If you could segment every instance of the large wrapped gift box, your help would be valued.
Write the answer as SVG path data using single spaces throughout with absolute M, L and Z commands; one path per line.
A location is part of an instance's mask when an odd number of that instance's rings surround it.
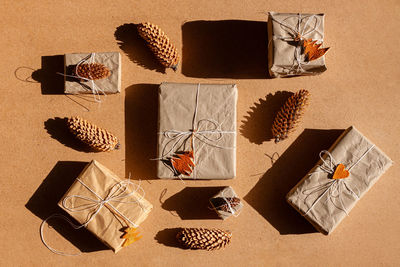
M 328 151 L 321 151 L 320 156 L 320 160 L 314 168 L 288 193 L 287 198 L 288 203 L 301 213 L 316 229 L 325 234 L 331 233 L 337 226 L 348 214 L 358 201 L 377 181 L 380 177 L 392 164 L 391 159 L 354 127 L 349 127 L 337 140 Z
M 99 239 L 117 253 L 121 249 L 125 240 L 121 237 L 123 234 L 122 230 L 128 227 L 137 227 L 145 220 L 152 208 L 152 204 L 143 198 L 143 192 L 136 182 L 134 183 L 129 180 L 123 180 L 97 161 L 93 160 L 86 167 L 77 178 L 58 204 L 59 206 L 90 231 Z
M 236 121 L 237 87 L 233 84 L 197 84 L 175 83 L 162 83 L 159 88 L 158 148 L 158 156 L 157 177 L 162 178 L 212 179 L 227 179 L 234 178 L 236 173 Z M 186 168 L 182 168 L 186 163 Z

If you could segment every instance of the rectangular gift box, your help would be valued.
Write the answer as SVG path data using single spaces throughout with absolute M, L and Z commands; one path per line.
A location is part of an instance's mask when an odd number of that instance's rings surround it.
M 322 151 L 320 155 L 321 159 L 317 164 L 287 195 L 287 201 L 291 205 L 299 212 L 318 230 L 324 234 L 330 234 L 347 215 L 357 202 L 373 185 L 379 178 L 392 164 L 392 160 L 369 140 L 360 133 L 357 129 L 352 126 L 345 131 L 332 146 L 328 151 Z M 349 173 L 348 178 L 338 179 L 333 179 L 333 175 L 337 168 L 338 164 L 343 164 Z M 345 177 L 345 175 L 338 177 Z
M 241 200 L 233 189 L 233 188 L 229 186 L 227 187 L 226 187 L 217 194 L 211 198 L 210 199 L 209 201 L 212 207 L 217 213 L 220 218 L 224 220 L 232 216 L 233 215 L 237 216 L 240 212 L 243 207 L 243 204 Z
M 303 38 L 316 40 L 320 43 L 323 42 L 324 34 L 324 14 L 311 14 L 289 13 L 283 13 L 269 12 L 268 21 L 268 63 L 269 73 L 271 77 L 282 77 L 300 75 L 316 75 L 326 71 L 325 61 L 325 57 L 323 56 L 315 60 L 307 62 L 304 61 L 304 55 L 300 52 L 302 51 L 300 42 L 295 41 L 296 35 L 301 34 Z
M 116 253 L 121 249 L 125 240 L 120 237 L 124 234 L 121 230 L 127 226 L 124 217 L 134 224 L 129 226 L 136 227 L 145 220 L 152 209 L 152 204 L 146 200 L 133 185 L 126 187 L 127 191 L 123 191 L 125 184 L 120 183 L 127 180 L 123 180 L 97 161 L 93 160 L 85 168 L 80 174 L 58 204 L 63 209 L 81 224 L 87 224 L 85 227 L 95 235 L 100 240 L 109 247 Z M 101 201 L 106 199 L 111 198 L 107 203 L 100 207 Z M 118 214 L 124 216 L 122 218 Z
M 237 88 L 235 84 L 197 84 L 175 83 L 162 83 L 159 88 L 158 146 L 157 177 L 162 178 L 212 179 L 230 179 L 235 177 L 236 173 L 236 120 Z M 187 175 L 177 173 L 170 163 L 170 160 L 177 152 L 193 150 L 194 160 L 194 166 L 191 173 Z
M 74 72 L 75 66 L 79 63 L 100 63 L 109 69 L 111 73 L 109 77 L 102 79 L 94 80 L 95 86 L 107 94 L 111 94 L 120 93 L 121 89 L 121 57 L 119 52 L 104 52 L 100 53 L 77 53 L 65 54 L 64 59 L 64 94 L 92 94 L 92 82 L 78 79 L 70 76 L 77 76 Z M 98 94 L 102 94 L 99 90 Z

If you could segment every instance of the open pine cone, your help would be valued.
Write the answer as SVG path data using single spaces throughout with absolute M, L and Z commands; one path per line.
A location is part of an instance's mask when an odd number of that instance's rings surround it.
M 191 249 L 214 250 L 224 248 L 228 244 L 229 244 L 232 236 L 231 232 L 218 229 L 189 228 L 182 228 L 178 233 L 176 237 L 184 247 Z
M 308 103 L 310 93 L 306 89 L 301 89 L 290 97 L 288 99 L 282 107 L 276 116 L 274 122 L 272 126 L 272 133 L 276 143 L 283 140 L 287 138 L 289 133 L 293 131 L 300 120 L 304 112 L 304 108 Z
M 147 42 L 147 45 L 151 50 L 159 61 L 164 67 L 171 68 L 176 72 L 179 62 L 179 58 L 178 51 L 175 46 L 171 43 L 169 38 L 167 36 L 158 26 L 151 23 L 145 22 L 147 23 L 141 23 L 137 25 L 138 32 L 141 37 Z
M 84 78 L 92 80 L 96 80 L 103 79 L 109 77 L 111 73 L 109 69 L 105 66 L 102 64 L 98 63 L 94 63 L 88 64 L 85 63 L 83 64 L 78 65 L 75 71 L 77 75 Z
M 106 130 L 101 128 L 79 117 L 70 117 L 67 123 L 71 133 L 75 135 L 75 137 L 88 145 L 92 148 L 97 151 L 108 151 L 118 149 L 120 145 L 117 137 L 111 133 Z

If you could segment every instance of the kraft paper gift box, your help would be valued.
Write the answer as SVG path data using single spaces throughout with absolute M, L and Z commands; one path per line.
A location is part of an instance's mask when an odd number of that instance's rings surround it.
M 303 38 L 315 40 L 319 43 L 323 42 L 324 34 L 324 14 L 310 14 L 288 13 L 283 13 L 269 12 L 268 21 L 268 63 L 269 73 L 271 77 L 281 77 L 301 75 L 315 75 L 320 74 L 326 70 L 325 61 L 325 55 L 317 59 L 305 63 L 305 56 L 302 52 L 301 42 L 294 40 L 299 33 Z
M 241 200 L 233 189 L 233 188 L 229 186 L 227 187 L 226 187 L 210 199 L 209 201 L 211 205 L 212 209 L 214 209 L 217 213 L 220 218 L 224 220 L 232 216 L 238 216 L 240 212 L 243 207 L 243 204 Z
M 354 127 L 349 127 L 337 140 L 328 151 L 321 151 L 320 156 L 320 160 L 314 168 L 288 193 L 287 198 L 288 203 L 298 211 L 318 230 L 324 234 L 330 234 L 347 215 L 357 202 L 377 181 L 380 177 L 392 164 L 391 159 L 383 152 L 364 136 Z M 342 164 L 346 167 L 341 166 L 338 164 Z
M 120 93 L 121 89 L 121 55 L 117 52 L 104 52 L 100 53 L 77 53 L 65 54 L 64 59 L 64 93 L 69 94 L 92 94 L 96 93 L 100 95 L 104 92 L 106 94 L 111 94 Z M 75 71 L 75 66 L 80 63 L 83 64 L 98 63 L 102 64 L 110 70 L 110 75 L 106 78 L 91 81 L 72 77 L 70 76 L 76 76 Z
M 235 84 L 197 84 L 175 83 L 162 83 L 159 88 L 158 146 L 157 178 L 166 178 L 207 179 L 230 179 L 235 177 L 236 173 L 236 120 L 237 88 Z M 172 161 L 187 151 L 193 151 L 193 165 L 187 173 L 181 173 L 172 165 Z
M 152 208 L 152 204 L 143 198 L 143 193 L 139 188 L 137 184 L 127 180 L 123 180 L 97 161 L 93 160 L 84 169 L 63 197 L 58 204 L 59 206 L 90 231 L 100 240 L 109 247 L 116 253 L 121 249 L 125 239 L 121 238 L 123 234 L 123 229 L 127 227 L 137 227 L 145 220 Z

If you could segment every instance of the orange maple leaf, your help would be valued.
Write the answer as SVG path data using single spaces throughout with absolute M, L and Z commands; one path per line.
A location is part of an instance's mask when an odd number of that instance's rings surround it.
M 304 53 L 306 56 L 306 60 L 309 61 L 315 60 L 321 57 L 328 51 L 329 47 L 327 48 L 321 48 L 319 47 L 323 44 L 322 43 L 318 44 L 316 44 L 317 40 L 308 39 L 304 39 L 302 45 L 304 49 Z
M 177 152 L 170 160 L 172 165 L 178 174 L 190 175 L 192 172 L 195 165 L 193 161 L 194 157 L 193 155 L 193 151 L 185 151 L 181 152 Z
M 124 242 L 122 245 L 122 247 L 125 247 L 142 238 L 142 236 L 139 236 L 140 233 L 136 231 L 137 229 L 133 227 L 126 227 L 128 228 L 124 229 L 125 234 L 121 237 L 126 240 Z

